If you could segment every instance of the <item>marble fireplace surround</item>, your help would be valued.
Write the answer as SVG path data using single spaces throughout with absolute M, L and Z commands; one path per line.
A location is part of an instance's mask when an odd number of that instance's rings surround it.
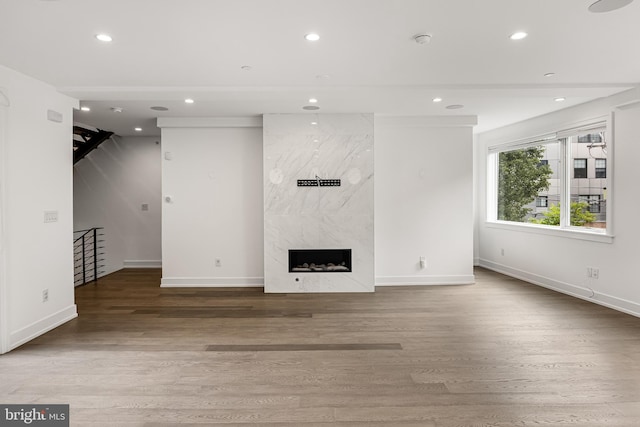
M 375 288 L 374 280 L 374 209 L 373 114 L 266 114 L 263 118 L 264 228 L 264 288 L 267 293 L 324 292 L 373 292 Z M 319 272 L 289 272 L 289 249 L 351 249 L 352 272 L 333 271 L 330 275 Z M 297 186 L 298 179 L 340 179 L 340 186 Z

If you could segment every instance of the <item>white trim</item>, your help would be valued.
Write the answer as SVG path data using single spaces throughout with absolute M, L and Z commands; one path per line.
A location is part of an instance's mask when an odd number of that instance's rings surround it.
M 475 284 L 475 275 L 442 275 L 440 276 L 398 276 L 376 277 L 375 282 L 375 286 L 400 286 L 413 285 L 417 286 L 426 285 L 460 285 Z
M 634 100 L 629 102 L 616 106 L 617 109 L 623 110 L 639 108 L 640 106 L 640 100 Z
M 176 277 L 163 277 L 161 280 L 161 287 L 264 287 L 264 278 L 260 277 Z
M 614 236 L 609 234 L 594 232 L 596 231 L 581 230 L 576 227 L 568 228 L 563 228 L 531 223 L 523 223 L 504 221 L 487 221 L 484 225 L 488 228 L 492 228 L 520 232 L 524 232 L 536 234 L 549 235 L 557 237 L 567 238 L 611 244 L 614 240 Z
M 608 147 L 608 151 L 606 156 L 607 168 L 606 178 L 607 190 L 606 204 L 607 208 L 606 213 L 606 218 L 607 233 L 610 235 L 614 235 L 615 231 L 614 212 L 615 206 L 615 197 L 616 191 L 615 174 L 611 172 L 615 171 L 615 151 L 616 149 L 615 136 L 616 119 L 614 110 L 609 115 L 609 125 L 606 132 L 605 138 L 607 138 L 610 143 Z
M 159 117 L 157 120 L 157 126 L 160 128 L 248 128 L 261 128 L 263 125 L 263 118 L 260 116 L 245 116 L 241 117 Z
M 543 126 L 535 126 L 535 130 L 528 132 L 533 137 L 527 138 L 523 138 L 520 126 L 523 122 L 514 123 L 501 128 L 487 131 L 480 134 L 483 138 L 489 138 L 491 141 L 487 146 L 494 149 L 502 145 L 508 145 L 515 142 L 538 138 L 547 135 L 557 134 L 569 129 L 579 129 L 583 127 L 587 127 L 591 124 L 607 122 L 608 114 L 597 113 L 594 115 L 590 115 L 588 119 L 581 117 L 577 117 L 552 124 L 545 123 Z M 536 122 L 542 118 L 558 114 L 558 111 L 525 120 L 525 122 Z M 568 111 L 576 109 L 586 104 L 582 104 L 559 111 Z M 603 108 L 608 111 L 612 106 L 607 106 Z M 497 134 L 507 131 L 505 135 L 497 135 Z M 606 123 L 609 128 L 611 123 Z M 496 136 L 492 137 L 493 132 Z
M 11 333 L 9 350 L 12 350 L 29 341 L 77 317 L 77 306 L 73 304 L 61 310 L 35 322 L 15 332 Z
M 123 268 L 162 268 L 162 260 L 123 260 Z
M 566 129 L 558 131 L 557 138 L 559 139 L 573 137 L 595 132 L 600 131 L 606 131 L 609 118 L 605 116 L 601 118 L 601 120 L 590 123 L 579 125 Z
M 594 303 L 622 312 L 638 317 L 640 317 L 640 304 L 632 301 L 619 298 L 610 295 L 595 291 L 591 288 L 559 281 L 554 279 L 517 269 L 485 259 L 481 259 L 480 262 L 481 267 L 549 289 Z
M 508 143 L 494 144 L 487 147 L 488 154 L 493 154 L 522 149 L 549 144 L 556 143 L 558 142 L 558 137 L 554 132 L 546 134 L 530 137 L 509 142 Z

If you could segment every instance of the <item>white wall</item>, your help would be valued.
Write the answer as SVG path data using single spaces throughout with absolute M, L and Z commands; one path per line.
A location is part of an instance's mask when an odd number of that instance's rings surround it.
M 640 90 L 636 89 L 628 92 L 529 120 L 524 122 L 479 135 L 479 147 L 476 158 L 478 194 L 478 256 L 480 265 L 551 288 L 640 316 L 640 291 L 635 273 L 640 235 L 638 223 L 638 174 L 637 162 L 640 157 L 639 131 L 640 115 L 640 105 L 627 105 L 640 99 Z M 568 128 L 575 123 L 614 113 L 613 148 L 609 152 L 613 184 L 609 190 L 609 208 L 613 215 L 612 227 L 615 235 L 612 243 L 583 240 L 522 230 L 492 227 L 486 223 L 486 146 Z M 598 280 L 586 278 L 587 266 L 599 268 L 600 276 Z M 627 104 L 624 109 L 615 107 Z M 501 255 L 501 248 L 506 254 Z
M 78 106 L 77 101 L 57 93 L 53 87 L 4 67 L 0 65 L 0 88 L 11 104 L 6 109 L 3 149 L 2 194 L 2 216 L 3 230 L 1 234 L 4 262 L 3 270 L 5 303 L 0 307 L 4 312 L 0 318 L 5 323 L 1 329 L 5 332 L 3 352 L 13 348 L 77 316 L 74 301 L 72 243 L 72 110 Z M 47 110 L 53 110 L 62 114 L 62 124 L 47 120 Z M 44 211 L 58 211 L 58 222 L 44 223 Z M 43 303 L 43 292 L 48 289 L 49 300 Z
M 162 203 L 162 218 L 163 286 L 224 286 L 263 285 L 263 201 L 262 162 L 262 133 L 261 122 L 247 127 L 227 125 L 200 128 L 168 127 L 167 122 L 159 121 L 162 131 L 162 153 L 170 153 L 171 160 L 162 159 L 162 187 L 163 197 L 170 196 L 172 201 Z M 220 259 L 221 267 L 215 267 L 215 259 Z M 180 126 L 187 122 L 178 120 Z
M 375 240 L 376 284 L 456 284 L 473 282 L 473 160 L 472 130 L 476 117 L 375 118 Z M 219 119 L 223 127 L 216 127 L 217 119 L 161 119 L 163 153 L 170 152 L 172 160 L 163 160 L 163 196 L 172 196 L 172 203 L 163 203 L 163 286 L 186 286 L 263 285 L 262 145 L 262 129 L 225 125 L 225 119 Z M 419 269 L 419 256 L 427 256 L 427 269 Z M 215 258 L 221 258 L 222 267 L 215 267 Z
M 375 219 L 376 281 L 378 285 L 393 284 L 457 284 L 473 282 L 473 164 L 472 126 L 475 122 L 475 117 L 450 118 L 452 117 L 389 119 L 375 117 Z M 427 265 L 425 269 L 420 268 L 420 256 L 426 256 Z
M 125 267 L 161 267 L 161 187 L 160 138 L 154 137 L 114 137 L 103 143 L 74 166 L 74 230 L 80 230 L 95 227 L 104 227 L 104 240 L 106 265 L 103 271 L 107 274 Z M 141 210 L 143 203 L 148 205 L 148 211 Z
M 171 152 L 171 160 L 163 160 L 163 196 L 172 196 L 172 203 L 163 203 L 163 286 L 230 286 L 263 284 L 262 130 L 259 123 L 234 125 L 228 119 L 159 119 L 162 130 L 162 152 Z M 375 117 L 375 240 L 376 284 L 456 284 L 473 282 L 473 160 L 472 127 L 476 121 L 475 117 L 381 118 Z M 421 254 L 427 257 L 427 269 L 418 268 Z M 221 258 L 222 267 L 215 267 L 215 258 Z

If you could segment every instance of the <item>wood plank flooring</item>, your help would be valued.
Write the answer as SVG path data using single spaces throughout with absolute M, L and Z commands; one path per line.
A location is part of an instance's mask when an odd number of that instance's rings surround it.
M 504 427 L 523 426 L 640 427 L 640 319 L 478 268 L 476 285 L 378 288 L 375 294 L 264 294 L 261 289 L 160 289 L 160 270 L 125 269 L 75 291 L 80 317 L 0 358 L 0 403 L 70 403 L 72 426 L 134 426 L 215 425 L 288 427 L 339 426 Z

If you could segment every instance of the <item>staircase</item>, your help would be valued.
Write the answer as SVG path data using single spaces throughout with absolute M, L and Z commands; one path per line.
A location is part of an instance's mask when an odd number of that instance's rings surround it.
M 92 129 L 85 127 L 74 125 L 73 129 L 74 135 L 73 141 L 74 159 L 74 165 L 94 149 L 98 147 L 101 143 L 110 138 L 113 134 L 113 132 L 101 130 L 102 129 Z

